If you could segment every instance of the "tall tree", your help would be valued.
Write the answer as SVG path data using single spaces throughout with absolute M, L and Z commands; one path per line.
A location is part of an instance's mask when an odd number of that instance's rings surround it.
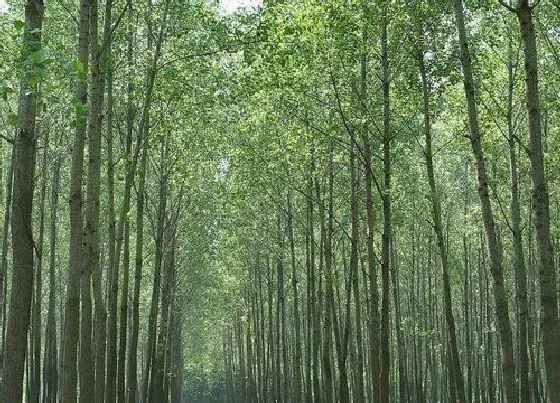
M 56 266 L 56 253 L 57 223 L 59 199 L 61 162 L 59 157 L 54 161 L 52 178 L 49 232 L 49 290 L 48 305 L 47 322 L 45 330 L 45 338 L 43 378 L 43 401 L 46 403 L 55 403 L 58 391 L 58 374 L 57 343 L 56 316 L 55 312 L 56 306 Z
M 494 216 L 490 199 L 488 178 L 482 144 L 478 112 L 475 94 L 475 86 L 472 69 L 472 62 L 467 40 L 464 16 L 463 0 L 454 0 L 454 7 L 455 17 L 459 38 L 460 59 L 463 73 L 463 82 L 467 108 L 470 133 L 469 137 L 476 167 L 478 191 L 483 221 L 491 273 L 493 281 L 495 310 L 501 345 L 501 354 L 504 392 L 507 400 L 513 402 L 517 401 L 517 393 L 515 385 L 515 364 L 513 356 L 513 346 L 511 325 L 509 317 L 508 303 L 503 274 L 503 251 L 496 229 Z
M 74 403 L 77 399 L 77 393 L 78 379 L 77 375 L 78 357 L 78 347 L 80 323 L 80 295 L 83 229 L 83 197 L 82 190 L 84 150 L 87 122 L 88 81 L 89 59 L 89 44 L 90 40 L 89 29 L 91 0 L 81 0 L 79 10 L 78 43 L 78 56 L 73 65 L 76 72 L 76 100 L 75 104 L 76 122 L 72 151 L 70 195 L 70 232 L 68 269 L 66 285 L 66 296 L 62 354 L 63 352 L 61 376 L 62 386 L 60 396 L 62 403 Z
M 543 343 L 547 384 L 548 398 L 550 402 L 560 401 L 560 325 L 557 290 L 557 280 L 555 272 L 554 251 L 551 238 L 550 221 L 550 200 L 545 169 L 542 141 L 543 134 L 541 122 L 538 76 L 538 52 L 533 18 L 534 8 L 538 5 L 539 1 L 532 3 L 528 0 L 519 0 L 515 7 L 511 6 L 500 0 L 503 5 L 516 14 L 519 24 L 524 50 L 525 84 L 526 104 L 529 134 L 529 146 L 528 150 L 531 168 L 531 191 L 538 256 L 541 302 L 543 311 L 542 324 Z
M 454 376 L 453 383 L 458 402 L 465 403 L 466 401 L 464 382 L 460 359 L 457 344 L 455 320 L 453 310 L 451 288 L 449 272 L 448 257 L 443 231 L 441 207 L 439 192 L 436 186 L 433 158 L 432 137 L 430 102 L 430 88 L 424 58 L 425 49 L 423 28 L 418 23 L 419 47 L 417 56 L 422 86 L 422 105 L 424 122 L 423 126 L 425 140 L 424 153 L 426 164 L 428 183 L 430 191 L 430 199 L 433 224 L 439 256 L 442 276 L 444 313 L 447 333 L 449 338 L 449 353 L 451 360 L 449 364 L 452 368 L 452 372 Z
M 33 293 L 34 251 L 32 216 L 33 194 L 35 169 L 36 121 L 38 110 L 38 90 L 45 58 L 42 48 L 42 29 L 44 14 L 44 5 L 42 0 L 28 0 L 25 6 L 25 16 L 23 37 L 22 54 L 32 64 L 25 64 L 21 83 L 18 112 L 18 126 L 14 140 L 12 220 L 13 271 L 11 293 L 8 318 L 6 330 L 5 349 L 2 376 L 2 401 L 7 402 L 21 402 L 23 398 L 23 384 L 24 366 L 27 347 L 27 334 L 30 323 L 31 302 Z
M 390 315 L 389 308 L 390 264 L 390 246 L 392 234 L 391 211 L 391 141 L 390 112 L 390 85 L 388 51 L 388 11 L 390 2 L 386 1 L 381 4 L 381 33 L 380 37 L 381 55 L 381 74 L 383 117 L 382 141 L 383 149 L 383 180 L 382 187 L 383 223 L 381 260 L 381 279 L 382 287 L 381 304 L 379 373 L 378 377 L 379 387 L 379 401 L 386 402 L 390 399 L 389 381 L 390 363 L 389 337 Z

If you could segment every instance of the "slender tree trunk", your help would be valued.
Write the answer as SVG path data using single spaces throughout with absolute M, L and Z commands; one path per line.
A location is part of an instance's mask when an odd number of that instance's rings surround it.
M 338 401 L 341 403 L 350 403 L 350 395 L 348 371 L 347 365 L 348 347 L 351 328 L 351 307 L 353 267 L 347 268 L 345 253 L 345 248 L 343 245 L 342 252 L 342 257 L 344 269 L 345 285 L 345 314 L 343 319 L 339 287 L 340 281 L 337 274 L 335 281 L 337 298 L 339 307 L 339 322 L 344 324 L 343 332 L 341 335 L 339 329 L 335 334 L 336 346 L 339 375 Z M 335 323 L 335 331 L 337 319 L 334 307 L 334 302 L 330 302 L 333 304 L 333 323 Z
M 127 219 L 125 223 L 123 245 L 123 264 L 122 262 L 123 274 L 122 289 L 120 305 L 119 337 L 117 377 L 117 402 L 124 402 L 125 400 L 126 366 L 127 334 L 129 330 L 127 326 L 128 318 L 128 298 L 129 280 L 130 258 L 130 223 Z
M 370 374 L 375 380 L 372 384 L 374 388 L 378 388 L 379 366 L 379 300 L 376 261 L 374 246 L 375 218 L 372 185 L 373 181 L 371 144 L 368 129 L 367 121 L 365 119 L 362 129 L 362 137 L 364 157 L 365 183 L 365 189 L 366 197 L 365 201 L 366 209 L 367 239 L 366 238 L 368 270 L 370 285 L 370 294 L 369 298 L 370 302 L 369 310 L 370 314 L 369 323 L 369 357 L 371 370 Z M 363 108 L 362 115 L 367 117 L 367 110 L 366 106 L 367 98 L 367 55 L 363 53 L 361 63 L 361 88 Z M 379 402 L 379 390 L 374 390 L 371 396 L 373 403 Z M 362 42 L 367 43 L 368 33 L 364 30 L 363 34 L 364 38 Z
M 151 380 L 154 376 L 153 371 L 153 363 L 156 351 L 156 328 L 159 305 L 161 282 L 163 255 L 163 241 L 165 224 L 166 204 L 166 189 L 167 191 L 166 178 L 163 165 L 160 167 L 159 190 L 159 199 L 156 218 L 155 250 L 154 273 L 151 302 L 148 323 L 148 339 L 146 349 L 146 356 L 142 387 L 141 403 L 148 402 L 151 395 L 151 391 L 149 387 Z M 162 143 L 162 161 L 165 161 L 164 150 L 165 145 Z
M 143 263 L 144 213 L 145 189 L 145 183 L 147 159 L 147 149 L 148 145 L 146 142 L 142 149 L 141 161 L 139 171 L 136 212 L 136 237 L 135 260 L 135 268 L 132 305 L 132 331 L 129 339 L 128 354 L 127 379 L 127 403 L 136 403 L 136 399 L 138 386 L 138 367 L 137 360 L 139 325 L 139 311 L 140 283 L 142 275 Z M 146 132 L 144 138 L 148 137 Z
M 287 199 L 287 226 L 291 255 L 292 277 L 293 302 L 295 333 L 295 350 L 293 356 L 293 374 L 295 386 L 293 403 L 298 403 L 302 402 L 302 378 L 303 374 L 301 370 L 302 347 L 301 338 L 301 329 L 299 313 L 299 306 L 297 284 L 297 275 L 296 258 L 294 237 L 291 194 L 288 194 Z
M 165 231 L 164 250 L 165 256 L 163 266 L 163 285 L 161 293 L 161 311 L 159 328 L 159 332 L 157 337 L 155 361 L 154 361 L 152 381 L 153 385 L 153 402 L 167 402 L 168 396 L 164 393 L 165 361 L 165 352 L 167 348 L 168 341 L 167 337 L 168 333 L 169 315 L 169 310 L 171 299 L 175 252 L 174 250 L 175 242 L 175 233 L 174 223 L 168 220 Z M 164 161 L 162 161 L 162 166 L 164 165 Z
M 435 180 L 432 145 L 432 138 L 430 112 L 430 91 L 424 59 L 423 39 L 424 35 L 422 28 L 419 28 L 419 36 L 421 47 L 418 56 L 419 67 L 422 83 L 422 94 L 424 123 L 425 145 L 424 151 L 427 171 L 428 182 L 430 190 L 430 199 L 432 210 L 433 227 L 436 237 L 436 241 L 440 260 L 443 288 L 443 297 L 444 313 L 447 333 L 449 338 L 449 349 L 450 361 L 449 365 L 453 368 L 454 381 L 453 383 L 456 389 L 457 402 L 466 403 L 464 382 L 457 345 L 455 321 L 452 308 L 452 299 L 447 257 L 447 250 L 444 240 L 441 213 L 441 204 L 439 195 Z
M 17 129 L 14 141 L 13 165 L 14 169 L 12 215 L 11 225 L 12 231 L 13 269 L 10 307 L 7 322 L 3 368 L 2 402 L 22 402 L 24 365 L 27 346 L 27 334 L 30 323 L 30 314 L 33 289 L 33 254 L 32 209 L 35 166 L 35 153 L 36 139 L 35 132 L 37 109 L 38 87 L 34 69 L 26 69 L 21 84 L 18 115 L 23 125 Z M 28 0 L 25 7 L 24 38 L 24 48 L 30 53 L 38 51 L 42 48 L 41 34 L 44 14 L 43 0 Z
M 528 0 L 519 0 L 516 11 L 524 46 L 525 77 L 526 91 L 526 104 L 529 128 L 529 155 L 531 167 L 531 183 L 532 203 L 538 255 L 540 287 L 541 302 L 543 309 L 542 323 L 544 358 L 547 382 L 548 400 L 552 402 L 560 401 L 560 325 L 556 277 L 554 263 L 554 255 L 550 230 L 549 195 L 544 163 L 538 80 L 538 55 L 533 18 L 533 7 Z
M 389 91 L 390 85 L 388 61 L 387 14 L 389 4 L 388 0 L 381 4 L 381 73 L 383 100 L 383 190 L 382 198 L 383 210 L 383 226 L 381 260 L 382 291 L 381 304 L 380 345 L 379 388 L 379 402 L 390 402 L 389 376 L 390 370 L 389 330 L 390 322 L 389 318 L 390 254 L 391 224 L 391 156 L 390 149 L 391 141 Z
M 273 306 L 274 307 L 273 276 L 269 258 L 267 255 L 267 294 L 268 316 L 268 341 L 267 352 L 268 360 L 270 363 L 271 395 L 273 399 L 277 399 L 278 394 L 277 379 L 278 379 L 277 372 L 277 365 L 278 367 L 274 346 L 275 348 L 275 322 Z
M 245 335 L 247 351 L 247 389 L 246 401 L 252 403 L 257 401 L 256 391 L 254 387 L 253 359 L 253 348 L 251 326 L 252 318 L 255 314 L 254 310 L 248 307 L 248 316 L 246 322 L 246 331 Z M 251 295 L 254 292 L 251 290 L 246 291 L 246 297 L 247 305 L 252 298 Z
M 355 145 L 356 139 L 353 137 L 350 153 L 350 179 L 351 183 L 350 190 L 351 240 L 350 265 L 351 279 L 353 286 L 355 317 L 357 354 L 356 357 L 356 365 L 354 377 L 356 378 L 356 390 L 354 390 L 352 402 L 356 403 L 364 403 L 363 363 L 362 324 L 361 303 L 359 285 L 359 257 L 358 253 L 359 243 L 358 200 L 359 196 L 358 187 L 358 178 L 356 164 Z M 345 320 L 350 321 L 350 316 Z
M 512 331 L 509 319 L 509 311 L 506 291 L 502 272 L 503 266 L 502 247 L 497 234 L 490 199 L 489 188 L 481 139 L 476 101 L 471 58 L 469 51 L 465 28 L 463 4 L 463 0 L 454 0 L 454 7 L 456 23 L 459 35 L 459 43 L 465 95 L 467 104 L 471 146 L 474 155 L 477 174 L 478 190 L 490 264 L 490 269 L 493 279 L 494 296 L 497 324 L 501 341 L 502 371 L 504 381 L 505 395 L 508 402 L 517 402 L 517 395 L 515 384 L 515 365 L 513 357 Z
M 125 180 L 123 194 L 123 199 L 118 222 L 115 241 L 116 242 L 114 264 L 111 270 L 110 289 L 108 301 L 109 309 L 107 331 L 107 372 L 105 392 L 105 401 L 112 402 L 117 400 L 121 403 L 124 399 L 125 376 L 124 371 L 124 365 L 126 345 L 118 342 L 119 337 L 118 330 L 118 299 L 121 256 L 125 234 L 125 228 L 128 218 L 133 178 L 136 166 L 137 154 L 132 155 L 133 120 L 134 112 L 134 87 L 131 76 L 129 74 L 127 85 L 127 122 L 125 146 Z M 127 64 L 131 70 L 133 63 L 132 56 L 132 44 L 129 36 L 127 47 Z M 120 322 L 126 333 L 126 310 Z M 122 287 L 121 300 L 128 298 L 128 290 Z M 131 13 L 131 6 L 127 3 Z M 123 271 L 123 277 L 127 274 Z
M 172 351 L 173 372 L 171 382 L 171 403 L 180 403 L 182 399 L 182 381 L 183 369 L 182 346 L 182 306 L 181 304 L 178 285 L 175 280 L 174 288 L 173 307 L 173 315 L 171 315 L 174 320 L 173 331 L 173 353 Z M 227 389 L 225 393 L 229 393 Z
M 42 309 L 42 274 L 44 251 L 45 208 L 47 176 L 47 158 L 49 147 L 49 131 L 43 130 L 43 150 L 41 174 L 40 206 L 39 217 L 40 215 L 39 233 L 36 252 L 35 287 L 33 298 L 34 304 L 32 314 L 33 344 L 33 364 L 31 368 L 31 376 L 29 402 L 34 403 L 39 403 L 41 388 L 41 349 Z
M 313 199 L 313 195 L 315 168 L 315 154 L 313 150 L 311 157 L 311 166 L 308 187 L 308 201 L 309 221 L 308 226 L 310 249 L 310 262 L 312 306 L 313 312 L 312 320 L 313 332 L 312 336 L 313 340 L 312 354 L 313 374 L 313 402 L 319 402 L 322 395 L 320 380 L 321 369 L 320 360 L 321 336 L 321 301 L 317 292 L 315 279 L 316 275 L 315 267 L 315 227 Z M 317 195 L 317 203 L 319 203 L 320 192 L 318 190 Z M 321 278 L 321 274 L 319 271 L 319 278 Z
M 1 356 L 0 364 L 3 364 L 5 349 L 6 313 L 6 292 L 7 280 L 6 282 L 7 273 L 9 241 L 10 219 L 10 215 L 12 206 L 13 184 L 13 176 L 15 157 L 15 147 L 12 148 L 8 173 L 6 181 L 6 192 L 2 236 L 2 251 L 0 259 L 0 320 L 2 320 L 2 326 L 1 330 L 2 342 L 0 346 L 0 358 Z
M 243 334 L 241 320 L 241 310 L 237 311 L 236 326 L 236 338 L 238 358 L 239 373 L 238 374 L 238 390 L 237 394 L 239 403 L 248 401 L 247 396 L 246 359 L 245 361 L 245 346 L 243 338 Z
M 306 305 L 306 325 L 305 354 L 305 403 L 313 403 L 314 386 L 312 373 L 316 372 L 316 366 L 313 370 L 314 332 L 315 325 L 314 321 L 315 291 L 315 271 L 314 262 L 311 256 L 311 245 L 314 240 L 314 233 L 311 222 L 312 212 L 312 172 L 310 168 L 310 171 L 307 175 L 306 204 L 305 245 L 306 271 L 306 294 L 307 298 Z M 313 160 L 313 148 L 311 152 Z
M 528 331 L 527 327 L 528 319 L 527 278 L 522 238 L 520 204 L 519 197 L 518 168 L 513 116 L 514 67 L 513 60 L 512 40 L 510 36 L 508 43 L 508 87 L 507 110 L 508 139 L 510 174 L 510 205 L 511 227 L 513 246 L 512 266 L 514 270 L 517 293 L 518 316 L 519 352 L 519 362 L 518 375 L 520 386 L 520 402 L 530 402 L 529 386 L 528 341 Z
M 333 205 L 332 201 L 333 185 L 333 170 L 332 141 L 331 141 L 328 160 L 328 193 L 327 200 L 323 200 L 320 204 L 320 210 L 322 249 L 324 256 L 325 280 L 325 295 L 324 302 L 325 310 L 323 346 L 323 370 L 325 397 L 325 403 L 332 403 L 334 398 L 333 381 L 333 371 L 331 359 L 333 330 L 332 316 L 332 311 L 334 307 L 330 302 L 332 298 L 333 289 L 332 284 L 332 242 L 333 214 L 332 209 Z M 328 209 L 329 213 L 327 226 L 325 224 L 326 218 L 325 209 L 326 211 L 325 202 L 328 202 Z
M 277 221 L 277 238 L 278 250 L 276 258 L 277 272 L 277 321 L 278 365 L 281 371 L 280 391 L 284 399 L 288 401 L 288 385 L 289 367 L 287 355 L 286 319 L 285 299 L 284 280 L 284 259 L 283 255 L 284 251 L 284 243 L 283 234 L 281 228 L 281 221 L 280 214 L 278 214 Z
M 109 222 L 109 253 L 112 257 L 111 264 L 114 260 L 114 188 L 112 152 L 112 115 L 113 111 L 111 57 L 112 35 L 112 0 L 107 0 L 105 6 L 103 41 L 101 45 L 97 43 L 96 28 L 91 50 L 92 64 L 92 102 L 89 139 L 90 155 L 88 170 L 88 187 L 91 179 L 91 190 L 88 188 L 88 206 L 86 212 L 86 259 L 91 268 L 95 308 L 94 373 L 92 374 L 94 381 L 94 398 L 97 403 L 103 402 L 105 382 L 106 324 L 107 319 L 105 303 L 102 290 L 102 277 L 100 260 L 99 233 L 100 190 L 102 113 L 104 101 L 105 84 L 107 81 L 107 90 L 108 96 L 106 116 L 107 128 L 107 145 L 108 173 Z
M 126 377 L 125 369 L 128 327 L 127 329 L 129 274 L 130 259 L 129 250 L 129 221 L 127 216 L 124 221 L 123 258 L 123 278 L 120 307 L 118 352 L 117 363 L 117 387 L 116 394 L 117 402 L 124 403 L 125 399 Z M 126 142 L 127 156 L 131 158 L 134 118 L 134 85 L 130 77 L 127 86 L 127 113 Z M 131 0 L 127 0 L 127 4 L 129 20 L 129 29 L 127 33 L 127 62 L 129 69 L 133 70 L 134 64 L 133 55 L 134 51 L 133 40 L 133 30 L 135 27 L 132 21 L 133 8 Z M 126 216 L 130 208 L 130 195 L 134 174 L 132 163 L 127 168 L 125 184 L 125 190 Z M 120 253 L 120 231 L 117 240 L 117 258 Z M 139 134 L 139 141 L 142 141 L 143 136 Z M 119 221 L 119 232 L 121 224 Z M 124 216 L 125 215 L 121 215 L 121 220 Z
M 43 388 L 43 403 L 56 403 L 57 392 L 58 372 L 56 330 L 56 318 L 55 314 L 56 304 L 55 290 L 56 286 L 55 279 L 56 251 L 56 242 L 57 234 L 56 227 L 59 195 L 61 162 L 58 157 L 54 163 L 52 180 L 49 240 L 49 297 L 48 304 L 47 323 L 45 333 L 45 354 L 43 375 L 44 379 Z
M 396 343 L 395 347 L 396 353 L 396 360 L 398 371 L 398 391 L 399 401 L 408 401 L 408 392 L 407 388 L 408 384 L 407 373 L 407 369 L 405 345 L 403 333 L 403 321 L 402 321 L 398 273 L 398 263 L 396 257 L 395 237 L 392 237 L 390 244 L 390 278 L 392 289 L 395 321 L 396 327 L 395 331 L 396 335 Z
M 254 297 L 260 317 L 259 324 L 259 334 L 257 334 L 257 339 L 259 340 L 258 345 L 260 345 L 259 351 L 260 355 L 260 368 L 262 372 L 259 388 L 260 397 L 259 402 L 265 402 L 269 399 L 268 388 L 269 371 L 268 370 L 268 363 L 265 352 L 266 348 L 265 335 L 266 337 L 265 322 L 265 310 L 264 306 L 265 300 L 262 289 L 263 281 L 261 261 L 258 257 L 257 260 L 258 294 Z
M 99 221 L 101 150 L 101 130 L 102 96 L 104 89 L 101 82 L 100 53 L 98 33 L 98 7 L 97 0 L 90 0 L 90 38 L 91 60 L 90 117 L 88 135 L 88 152 L 87 195 L 85 213 L 85 221 L 81 281 L 81 309 L 79 370 L 80 392 L 80 402 L 88 403 L 94 401 L 95 394 L 92 342 L 92 272 L 99 270 Z
M 81 0 L 80 5 L 78 48 L 78 60 L 76 94 L 78 105 L 76 116 L 77 121 L 73 145 L 70 186 L 70 239 L 65 314 L 63 341 L 62 383 L 61 398 L 62 403 L 73 403 L 77 401 L 77 352 L 79 334 L 80 314 L 80 287 L 83 232 L 82 202 L 83 198 L 82 191 L 83 162 L 87 117 L 86 113 L 87 97 L 87 77 L 89 57 L 88 51 L 90 39 L 89 34 L 90 0 Z

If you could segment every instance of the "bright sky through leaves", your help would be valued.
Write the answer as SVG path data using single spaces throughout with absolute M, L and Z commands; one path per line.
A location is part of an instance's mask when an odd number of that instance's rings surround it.
M 247 8 L 256 6 L 262 2 L 258 0 L 221 0 L 220 2 L 221 6 L 226 13 L 230 13 L 235 12 L 239 8 L 247 7 Z M 7 11 L 8 7 L 5 0 L 0 0 L 0 12 L 4 12 Z
M 226 13 L 230 13 L 234 12 L 239 8 L 247 7 L 246 8 L 254 7 L 260 4 L 262 2 L 259 0 L 220 0 L 220 4 L 222 8 Z M 1 2 L 5 0 L 0 0 Z

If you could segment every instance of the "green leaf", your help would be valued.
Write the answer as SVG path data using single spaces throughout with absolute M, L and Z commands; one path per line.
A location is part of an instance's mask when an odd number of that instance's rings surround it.
M 15 28 L 19 31 L 21 31 L 25 25 L 26 24 L 22 21 L 18 19 L 16 20 L 14 20 L 13 24 Z
M 84 67 L 82 62 L 78 60 L 77 60 L 73 62 L 72 63 L 72 67 L 76 72 L 80 73 L 84 73 L 85 71 Z
M 40 49 L 30 54 L 30 57 L 34 64 L 41 64 L 45 59 L 45 54 L 44 49 Z
M 8 124 L 17 128 L 21 127 L 22 125 L 22 121 L 19 116 L 20 115 L 14 114 L 9 114 L 7 117 Z
M 0 95 L 4 101 L 7 101 L 8 95 L 11 94 L 15 92 L 13 88 L 5 82 L 0 82 Z
M 77 101 L 74 103 L 75 113 L 76 113 L 78 117 L 83 118 L 87 116 L 87 105 L 83 104 L 79 101 Z

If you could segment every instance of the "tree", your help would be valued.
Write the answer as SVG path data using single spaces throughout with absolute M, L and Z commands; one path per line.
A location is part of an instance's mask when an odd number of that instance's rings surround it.
M 560 399 L 560 346 L 560 324 L 558 307 L 557 286 L 550 227 L 549 194 L 545 171 L 542 141 L 542 132 L 539 93 L 538 74 L 538 55 L 533 15 L 534 9 L 539 3 L 531 4 L 529 0 L 520 0 L 515 8 L 501 1 L 503 5 L 516 14 L 518 20 L 524 48 L 524 57 L 526 96 L 526 106 L 528 119 L 529 139 L 529 147 L 528 151 L 531 164 L 531 189 L 538 254 L 541 301 L 543 309 L 542 327 L 548 397 L 549 401 L 554 401 Z
M 42 27 L 44 15 L 44 3 L 40 0 L 31 0 L 26 3 L 22 50 L 23 74 L 21 85 L 18 112 L 18 126 L 14 137 L 12 220 L 13 269 L 12 286 L 4 349 L 2 396 L 4 402 L 21 402 L 23 397 L 23 384 L 24 366 L 27 347 L 27 334 L 30 323 L 31 302 L 33 293 L 34 251 L 32 220 L 33 193 L 35 169 L 36 121 L 38 113 L 38 91 L 44 67 L 45 58 L 42 46 Z
M 507 297 L 504 285 L 503 270 L 503 254 L 502 247 L 496 231 L 494 216 L 491 205 L 484 153 L 482 147 L 479 121 L 475 96 L 475 90 L 471 58 L 469 51 L 465 28 L 463 4 L 463 0 L 456 0 L 454 4 L 455 17 L 459 38 L 459 44 L 465 96 L 467 104 L 470 135 L 469 138 L 475 160 L 478 190 L 486 238 L 491 273 L 493 278 L 495 308 L 501 343 L 503 380 L 506 397 L 508 401 L 517 401 L 517 395 L 516 388 L 514 384 L 515 374 L 515 365 L 513 357 L 513 349 L 512 334 Z

